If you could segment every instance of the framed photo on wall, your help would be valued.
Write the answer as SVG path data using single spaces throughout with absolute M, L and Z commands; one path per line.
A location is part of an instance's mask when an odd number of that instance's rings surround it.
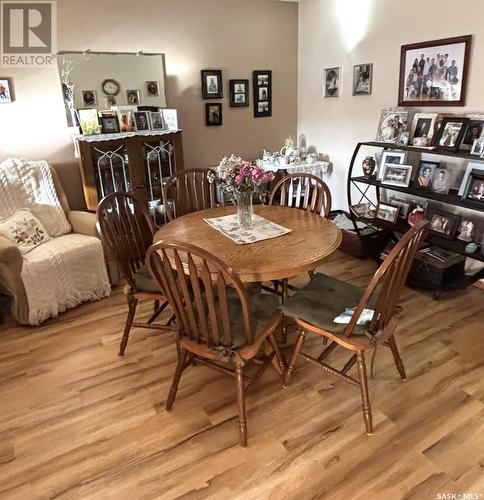
M 370 95 L 372 91 L 373 65 L 372 62 L 367 64 L 361 64 L 353 66 L 353 95 Z
M 13 83 L 11 78 L 4 78 L 0 77 L 0 104 L 4 103 L 6 104 L 10 103 L 14 101 Z
M 230 107 L 249 107 L 249 80 L 243 79 L 230 79 L 229 83 Z
M 323 97 L 340 97 L 341 75 L 341 67 L 335 67 L 333 68 L 328 68 L 324 69 L 323 93 Z
M 464 106 L 465 104 L 469 60 L 472 35 L 456 37 L 403 45 L 401 49 L 399 85 L 399 97 L 398 102 L 400 106 Z
M 272 116 L 272 70 L 258 70 L 253 72 L 253 87 L 254 109 L 254 117 L 268 117 Z
M 222 126 L 222 103 L 206 103 L 206 126 Z
M 207 69 L 201 71 L 202 97 L 204 99 L 221 99 L 223 96 L 222 70 Z

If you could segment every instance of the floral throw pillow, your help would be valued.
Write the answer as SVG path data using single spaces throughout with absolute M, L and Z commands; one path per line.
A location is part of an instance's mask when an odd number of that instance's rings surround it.
M 22 254 L 26 254 L 39 245 L 50 240 L 49 235 L 39 220 L 27 209 L 21 209 L 12 216 L 7 219 L 0 221 L 0 235 L 5 237 L 15 243 L 18 247 Z

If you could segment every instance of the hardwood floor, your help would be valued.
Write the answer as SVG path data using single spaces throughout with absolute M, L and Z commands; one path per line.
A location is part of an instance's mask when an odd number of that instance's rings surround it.
M 81 306 L 38 328 L 9 327 L 0 331 L 0 498 L 20 499 L 53 498 L 137 499 L 158 498 L 276 499 L 307 498 L 354 499 L 435 499 L 438 493 L 484 493 L 484 293 L 475 287 L 437 303 L 423 293 L 406 290 L 403 299 L 404 311 L 397 338 L 409 380 L 401 382 L 388 350 L 377 350 L 374 379 L 369 382 L 374 419 L 374 435 L 366 436 L 360 409 L 359 390 L 305 363 L 299 363 L 289 387 L 283 390 L 275 370 L 268 370 L 247 400 L 249 448 L 239 448 L 234 381 L 201 366 L 191 367 L 183 375 L 172 413 L 163 409 L 177 357 L 172 335 L 134 329 L 124 359 L 116 356 L 126 314 L 125 298 L 119 293 L 101 302 Z M 355 260 L 340 252 L 320 269 L 363 286 L 375 269 L 373 262 Z M 321 341 L 311 337 L 307 343 L 316 353 Z M 340 355 L 336 350 L 331 355 L 335 361 Z

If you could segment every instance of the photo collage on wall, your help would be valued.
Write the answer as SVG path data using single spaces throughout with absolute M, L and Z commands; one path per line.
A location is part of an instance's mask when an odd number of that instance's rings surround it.
M 268 117 L 272 116 L 272 70 L 259 70 L 253 72 L 253 95 L 254 117 Z M 201 70 L 202 99 L 207 100 L 220 100 L 224 98 L 222 71 L 214 69 Z M 244 108 L 249 107 L 250 103 L 249 94 L 249 79 L 229 79 L 229 106 L 232 108 Z M 205 105 L 205 122 L 206 126 L 221 126 L 223 122 L 223 106 L 222 102 L 207 102 Z

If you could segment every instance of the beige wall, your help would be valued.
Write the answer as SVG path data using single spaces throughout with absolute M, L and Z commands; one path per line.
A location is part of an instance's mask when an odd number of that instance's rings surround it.
M 466 108 L 446 108 L 448 112 L 467 113 L 476 111 L 484 112 L 484 58 L 484 1 L 477 0 L 299 0 L 299 74 L 298 97 L 298 134 L 306 134 L 308 146 L 313 145 L 333 162 L 333 172 L 327 180 L 332 190 L 335 208 L 346 208 L 346 174 L 356 142 L 363 140 L 374 140 L 381 109 L 397 105 L 400 47 L 404 44 L 462 35 L 473 34 Z M 352 96 L 352 65 L 360 63 L 374 63 L 373 93 L 369 96 Z M 343 69 L 342 98 L 322 98 L 322 69 L 340 65 Z M 432 111 L 441 111 L 443 108 L 426 108 Z
M 178 108 L 180 125 L 183 129 L 186 168 L 205 167 L 216 164 L 224 155 L 234 152 L 250 158 L 257 158 L 264 147 L 270 149 L 279 148 L 285 137 L 296 133 L 297 77 L 297 3 L 269 0 L 58 0 L 58 50 L 130 51 L 163 52 L 166 56 L 168 106 Z M 34 159 L 45 158 L 52 162 L 59 172 L 71 203 L 76 208 L 84 204 L 79 173 L 66 123 L 56 67 L 45 69 L 1 70 L 2 76 L 14 77 L 17 102 L 0 107 L 0 160 L 10 155 L 19 155 Z M 228 108 L 228 78 L 251 78 L 251 72 L 257 69 L 273 69 L 273 117 L 253 119 L 253 108 Z M 224 76 L 223 127 L 205 127 L 205 101 L 201 100 L 200 73 L 202 68 L 221 68 Z

